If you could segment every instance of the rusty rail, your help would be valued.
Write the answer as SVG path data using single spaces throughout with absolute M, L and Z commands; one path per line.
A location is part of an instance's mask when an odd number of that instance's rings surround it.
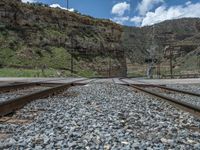
M 41 85 L 46 86 L 51 86 L 64 85 L 64 83 L 48 83 L 48 81 L 54 81 L 65 80 L 63 79 L 54 79 L 50 80 L 41 81 L 33 82 L 29 82 L 27 83 L 23 82 L 25 83 L 21 82 L 23 83 L 18 83 L 3 85 L 0 86 L 0 92 L 7 92 L 11 90 L 15 90 L 24 88 L 28 87 Z M 76 82 L 85 80 L 87 79 L 81 79 L 79 80 L 73 82 Z
M 155 87 L 167 90 L 181 93 L 190 95 L 200 97 L 200 93 L 190 92 L 191 91 L 182 90 L 173 88 L 165 87 L 167 86 L 153 85 L 149 85 L 147 86 L 154 87 Z
M 151 91 L 140 87 L 135 85 L 129 85 L 129 86 L 144 92 L 157 97 L 163 99 L 167 100 L 172 102 L 183 106 L 191 109 L 195 111 L 200 112 L 200 107 L 197 106 L 189 103 L 178 100 L 174 98 L 168 97 L 164 95 Z
M 164 100 L 176 105 L 178 107 L 185 110 L 190 111 L 188 112 L 192 113 L 197 116 L 198 115 L 199 117 L 200 113 L 200 107 L 192 104 L 190 103 L 184 102 L 174 98 L 166 96 L 162 94 L 155 92 L 152 91 L 144 88 L 144 86 L 140 86 L 139 84 L 139 86 L 135 84 L 130 84 L 126 81 L 125 81 L 122 79 L 120 79 L 122 82 L 127 83 L 125 84 L 133 88 L 148 94 Z
M 132 84 L 130 85 L 134 85 L 142 87 L 155 87 L 163 89 L 170 91 L 177 92 L 190 95 L 200 97 L 200 93 L 197 93 L 189 91 L 177 89 L 175 88 L 167 87 L 164 85 L 159 85 L 151 84 L 147 84 L 144 82 L 142 82 L 144 84 Z M 120 78 L 121 81 L 129 85 L 131 84 L 123 80 L 123 78 Z M 129 80 L 133 81 L 130 79 L 129 79 Z M 138 81 L 140 82 L 142 81 Z
M 7 92 L 7 91 L 19 89 L 32 86 L 35 86 L 39 83 L 20 83 L 18 84 L 12 84 L 4 85 L 0 86 L 0 92 Z
M 69 83 L 65 84 L 64 84 L 51 88 L 39 91 L 40 92 L 37 92 L 26 95 L 11 99 L 6 101 L 0 102 L 0 116 L 3 116 L 13 112 L 21 108 L 32 101 L 40 98 L 49 97 L 47 96 L 52 95 L 64 90 L 65 90 L 73 86 L 80 85 L 84 85 L 84 83 L 75 83 L 79 81 L 77 81 Z

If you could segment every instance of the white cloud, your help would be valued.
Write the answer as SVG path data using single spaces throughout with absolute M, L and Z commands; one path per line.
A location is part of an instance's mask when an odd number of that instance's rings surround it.
M 138 10 L 140 15 L 145 15 L 146 13 L 147 12 L 152 9 L 154 5 L 161 3 L 165 2 L 163 1 L 165 0 L 142 0 L 141 3 L 138 4 L 137 9 Z
M 22 0 L 23 3 L 29 3 L 27 2 L 32 3 L 36 2 L 36 0 Z
M 188 1 L 184 4 L 189 5 L 193 3 L 190 1 Z
M 125 23 L 123 22 L 129 21 L 129 17 L 127 16 L 118 16 L 116 17 L 115 17 L 112 19 L 111 20 L 119 24 L 123 25 Z
M 129 4 L 126 2 L 123 2 L 115 4 L 112 8 L 112 12 L 111 10 L 112 14 L 114 14 L 119 16 L 123 16 L 125 12 L 125 11 L 129 11 L 130 9 L 130 4 Z
M 55 8 L 59 8 L 64 10 L 68 10 L 69 11 L 74 12 L 74 9 L 72 8 L 68 9 L 64 7 L 62 7 L 58 4 L 51 4 L 50 7 Z
M 132 22 L 137 23 L 141 23 L 143 19 L 144 18 L 139 16 L 135 16 L 129 20 Z
M 162 6 L 158 7 L 154 12 L 147 12 L 142 21 L 142 26 L 148 25 L 152 25 L 156 23 L 163 22 L 161 21 L 175 19 L 187 17 L 200 17 L 200 3 L 192 4 L 192 3 L 185 6 L 181 5 L 180 5 L 167 8 L 168 7 Z

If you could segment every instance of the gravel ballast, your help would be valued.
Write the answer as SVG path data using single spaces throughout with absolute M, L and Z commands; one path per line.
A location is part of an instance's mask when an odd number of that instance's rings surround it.
M 19 111 L 15 116 L 25 119 L 30 119 L 33 114 L 30 114 L 30 110 L 40 110 L 32 122 L 27 124 L 20 125 L 12 124 L 0 124 L 0 131 L 2 131 L 10 133 L 10 137 L 0 141 L 0 148 L 14 149 L 18 148 L 25 149 L 102 149 L 108 150 L 111 149 L 125 150 L 132 149 L 186 149 L 200 149 L 200 120 L 188 113 L 181 111 L 162 101 L 158 100 L 140 92 L 136 93 L 129 87 L 119 85 L 111 83 L 92 83 L 85 86 L 73 87 L 56 97 L 38 100 L 29 104 Z
M 149 89 L 152 91 L 165 95 L 169 97 L 174 98 L 177 100 L 182 101 L 180 102 L 185 102 L 189 104 L 193 104 L 192 105 L 200 107 L 200 97 L 198 96 L 191 95 L 178 92 L 176 92 L 168 90 L 163 90 L 160 88 L 149 88 L 148 86 L 148 90 Z M 182 89 L 180 90 L 190 91 L 191 89 L 191 92 L 193 87 L 192 85 L 190 89 L 189 89 L 187 85 L 186 88 L 187 86 L 187 90 L 185 89 L 185 85 L 179 85 L 179 86 L 175 88 L 177 89 Z
M 169 84 L 171 85 L 167 85 L 167 87 L 175 88 L 178 89 L 187 91 L 196 93 L 200 93 L 200 84 Z

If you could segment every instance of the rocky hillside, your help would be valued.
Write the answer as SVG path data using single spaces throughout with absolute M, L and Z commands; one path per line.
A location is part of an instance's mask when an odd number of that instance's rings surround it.
M 153 26 L 147 26 L 139 28 L 135 27 L 124 27 L 123 41 L 122 43 L 126 50 L 127 56 L 132 62 L 144 63 L 146 58 L 147 60 L 152 54 L 156 58 L 160 60 L 161 63 L 169 60 L 169 53 L 167 47 L 171 47 L 173 52 L 174 67 L 183 65 L 182 66 L 184 70 L 186 66 L 191 67 L 197 61 L 196 56 L 200 57 L 200 19 L 198 18 L 182 18 L 184 19 L 171 20 L 160 23 Z M 190 57 L 194 61 L 188 61 Z
M 121 45 L 121 38 L 122 30 L 121 26 L 114 23 L 108 20 L 102 20 L 59 9 L 26 4 L 21 3 L 19 0 L 1 0 L 0 3 L 0 66 L 15 66 L 19 67 L 23 66 L 36 67 L 45 67 L 70 69 L 70 57 L 73 56 L 75 65 L 75 70 L 78 74 L 82 69 L 91 71 L 95 74 L 100 75 L 108 75 L 108 61 L 112 61 L 115 65 L 109 68 L 112 76 L 126 76 L 126 61 Z
M 70 71 L 71 67 L 71 58 L 73 58 L 74 69 L 74 73 L 81 75 L 100 76 L 98 75 L 109 76 L 126 76 L 127 72 L 127 59 L 133 64 L 137 63 L 140 66 L 145 64 L 145 60 L 152 58 L 156 58 L 161 65 L 168 66 L 169 58 L 169 49 L 173 48 L 173 65 L 180 70 L 185 70 L 193 68 L 198 70 L 198 58 L 200 70 L 200 45 L 200 19 L 196 18 L 187 18 L 162 22 L 153 26 L 140 27 L 123 27 L 108 20 L 94 18 L 76 13 L 71 12 L 57 8 L 50 8 L 46 6 L 41 6 L 34 4 L 24 4 L 17 0 L 0 0 L 0 67 L 31 68 L 51 68 L 59 70 L 66 70 Z

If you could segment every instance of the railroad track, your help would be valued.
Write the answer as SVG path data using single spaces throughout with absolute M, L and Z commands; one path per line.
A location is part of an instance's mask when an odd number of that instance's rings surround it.
M 200 106 L 196 105 L 193 104 L 182 100 L 178 98 L 171 97 L 166 94 L 160 94 L 163 93 L 159 90 L 165 90 L 176 93 L 189 95 L 192 96 L 199 98 L 200 96 L 200 94 L 188 91 L 172 88 L 167 87 L 162 85 L 144 84 L 131 84 L 126 80 L 125 82 L 123 78 L 122 78 L 119 80 L 127 84 L 126 85 L 131 87 L 139 91 L 141 91 L 150 95 L 166 101 L 173 105 L 174 105 L 179 108 L 189 112 L 196 116 L 200 117 Z M 152 88 L 157 88 L 156 90 L 152 90 Z M 199 100 L 200 102 L 200 99 Z
M 52 79 L 50 80 L 41 81 L 33 82 L 16 82 L 3 85 L 0 85 L 0 93 L 3 93 L 15 90 L 24 89 L 22 88 L 27 88 L 35 86 L 54 86 L 63 84 L 61 83 L 49 83 L 52 81 L 61 81 L 66 79 Z
M 78 82 L 85 81 L 88 79 L 83 79 L 81 80 L 76 80 L 76 81 L 64 84 L 56 85 L 50 88 L 40 90 L 35 92 L 31 92 L 30 94 L 26 94 L 15 98 L 13 98 L 0 102 L 0 116 L 4 116 L 16 111 L 16 110 L 21 108 L 28 103 L 37 99 L 38 99 L 50 96 L 51 95 L 57 94 L 64 90 L 65 90 L 73 86 L 80 85 L 84 85 L 87 83 L 80 83 Z M 37 83 L 27 83 L 17 84 L 13 86 L 11 85 L 3 87 L 2 86 L 2 91 L 6 91 L 6 92 L 10 90 L 28 87 L 36 85 L 41 84 L 40 82 L 35 82 Z
M 23 88 L 29 88 L 35 86 L 53 86 L 53 87 L 37 91 L 30 94 L 20 96 L 16 98 L 12 98 L 8 100 L 1 102 L 0 103 L 0 116 L 3 116 L 13 112 L 18 109 L 21 108 L 28 103 L 34 100 L 52 95 L 69 88 L 69 87 L 77 85 L 83 85 L 87 83 L 86 81 L 92 82 L 98 79 L 83 79 L 81 80 L 77 80 L 77 81 L 64 84 L 62 83 L 59 84 L 39 82 L 25 83 L 11 84 L 3 86 L 0 86 L 0 91 L 3 92 L 9 92 L 13 90 L 17 90 Z M 188 91 L 181 90 L 179 89 L 171 88 L 164 86 L 149 84 L 143 84 L 145 83 L 139 84 L 131 84 L 128 82 L 123 80 L 123 77 L 118 80 L 123 83 L 124 83 L 124 85 L 130 86 L 137 90 L 142 91 L 149 94 L 165 100 L 169 102 L 177 105 L 186 109 L 189 109 L 189 111 L 195 113 L 195 114 L 199 113 L 200 115 L 200 106 L 196 106 L 196 105 L 173 98 L 160 93 L 160 92 L 149 90 L 149 88 L 157 88 L 170 91 L 189 95 L 193 96 L 200 97 L 200 94 Z M 115 83 L 114 79 L 112 79 L 112 82 Z M 54 80 L 49 80 L 52 81 L 56 81 Z

